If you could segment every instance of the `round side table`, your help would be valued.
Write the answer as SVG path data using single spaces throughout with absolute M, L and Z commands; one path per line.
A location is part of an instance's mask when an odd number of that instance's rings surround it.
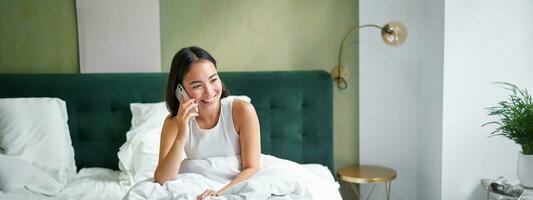
M 390 193 L 391 183 L 396 177 L 396 171 L 392 169 L 380 166 L 372 165 L 356 165 L 342 168 L 337 171 L 337 174 L 340 179 L 349 183 L 352 188 L 358 199 L 363 199 L 355 187 L 355 184 L 372 184 L 372 187 L 366 198 L 369 199 L 375 187 L 376 183 L 384 183 L 385 187 L 384 192 L 386 196 L 386 200 L 390 198 Z M 380 199 L 383 193 L 377 198 Z

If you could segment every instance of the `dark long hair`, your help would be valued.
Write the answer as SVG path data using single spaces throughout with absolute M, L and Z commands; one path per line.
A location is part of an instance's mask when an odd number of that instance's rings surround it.
M 213 63 L 216 69 L 216 60 L 205 50 L 199 47 L 192 46 L 190 47 L 183 48 L 176 53 L 172 60 L 169 74 L 168 79 L 166 93 L 166 102 L 167 108 L 171 114 L 171 118 L 172 117 L 176 116 L 179 108 L 179 101 L 176 96 L 175 93 L 178 84 L 183 84 L 183 80 L 185 76 L 190 70 L 192 64 L 201 60 L 207 60 Z M 229 91 L 225 87 L 221 79 L 222 85 L 222 91 L 221 98 L 227 97 L 229 95 Z

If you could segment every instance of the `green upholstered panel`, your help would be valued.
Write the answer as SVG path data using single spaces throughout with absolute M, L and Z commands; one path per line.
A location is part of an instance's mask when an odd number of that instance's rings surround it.
M 0 74 L 0 98 L 15 97 L 58 97 L 66 101 L 69 118 L 68 122 L 78 169 L 85 167 L 102 167 L 118 169 L 117 150 L 125 140 L 125 134 L 130 127 L 131 114 L 129 108 L 129 102 L 159 102 L 164 100 L 164 91 L 166 86 L 167 74 L 163 73 L 116 73 L 114 74 Z M 257 111 L 261 127 L 262 153 L 274 155 L 301 163 L 321 163 L 333 170 L 332 99 L 332 85 L 330 75 L 324 71 L 290 71 L 286 72 L 221 72 L 220 77 L 233 95 L 248 95 Z
M 259 117 L 261 129 L 261 137 L 262 153 L 269 154 L 301 163 L 320 163 L 333 169 L 333 143 L 332 112 L 333 108 L 332 97 L 332 81 L 328 72 L 322 71 L 292 71 L 288 72 L 230 72 L 222 74 L 221 78 L 234 95 L 244 94 L 250 97 Z

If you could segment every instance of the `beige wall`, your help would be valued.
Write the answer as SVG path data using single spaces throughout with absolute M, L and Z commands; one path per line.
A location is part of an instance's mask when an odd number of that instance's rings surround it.
M 210 0 L 188 1 L 160 0 L 161 25 L 162 71 L 168 71 L 172 57 L 180 48 L 192 45 L 196 45 L 209 50 L 217 60 L 220 71 L 255 71 L 278 70 L 304 70 L 319 69 L 329 71 L 338 62 L 339 50 L 343 38 L 358 22 L 358 13 L 357 0 L 338 0 L 334 1 L 318 0 L 248 0 L 208 1 Z M 334 162 L 335 168 L 358 163 L 358 125 L 357 70 L 357 35 L 354 35 L 346 52 L 345 64 L 352 69 L 348 89 L 344 90 L 334 89 Z
M 75 3 L 75 0 L 41 0 L 37 1 L 29 0 L 19 0 L 15 1 L 0 1 L 0 73 L 79 73 Z

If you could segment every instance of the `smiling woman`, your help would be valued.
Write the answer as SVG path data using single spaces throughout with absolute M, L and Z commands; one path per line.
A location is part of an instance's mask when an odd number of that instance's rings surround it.
M 217 196 L 233 186 L 251 177 L 259 170 L 260 148 L 259 122 L 254 107 L 248 102 L 223 98 L 228 96 L 228 92 L 224 88 L 217 72 L 215 59 L 206 51 L 198 47 L 187 47 L 177 52 L 173 59 L 169 76 L 166 95 L 167 105 L 171 112 L 165 121 L 161 136 L 159 162 L 154 175 L 155 181 L 162 184 L 167 181 L 176 179 L 181 163 L 180 159 L 184 153 L 191 159 L 205 159 L 215 157 L 240 156 L 241 167 L 238 175 L 222 188 L 210 188 L 199 194 L 198 198 L 202 199 L 208 196 Z M 183 88 L 190 98 L 187 100 L 181 96 L 179 100 L 174 92 L 179 85 L 183 85 Z M 189 112 L 195 107 L 199 112 Z

